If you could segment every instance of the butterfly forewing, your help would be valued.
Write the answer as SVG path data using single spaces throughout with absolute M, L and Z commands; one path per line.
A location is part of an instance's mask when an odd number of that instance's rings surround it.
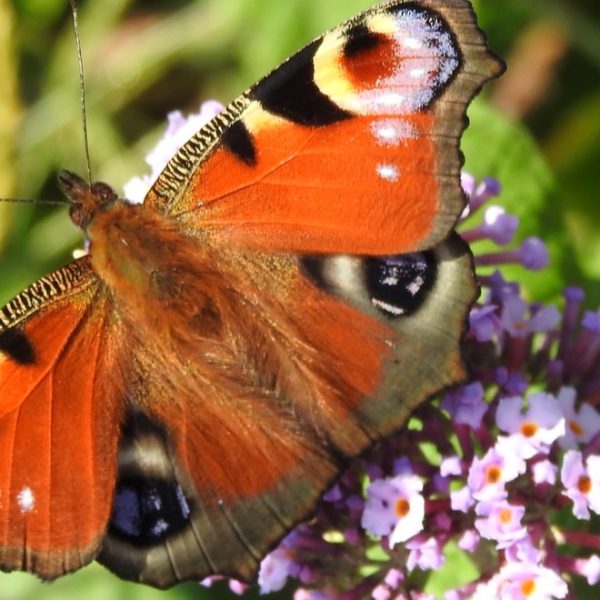
M 466 0 L 438 1 L 423 2 L 393 2 L 372 9 L 320 37 L 249 90 L 182 147 L 158 179 L 145 202 L 177 217 L 193 233 L 215 234 L 217 242 L 268 250 L 308 253 L 394 254 L 430 247 L 445 237 L 465 206 L 459 183 L 459 138 L 465 126 L 464 108 L 485 81 L 500 73 L 501 64 L 487 51 L 482 33 L 476 27 L 471 6 Z

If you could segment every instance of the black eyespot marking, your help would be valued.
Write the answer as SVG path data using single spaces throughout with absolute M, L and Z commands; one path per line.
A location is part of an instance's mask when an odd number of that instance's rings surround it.
M 110 533 L 137 546 L 152 545 L 185 529 L 188 525 L 191 512 L 191 503 L 185 496 L 180 486 L 174 481 L 169 481 L 156 478 L 132 477 L 119 479 L 113 505 L 109 528 Z
M 364 23 L 361 23 L 351 28 L 346 34 L 347 40 L 343 49 L 343 55 L 347 58 L 351 58 L 374 49 L 381 44 L 382 40 L 379 35 L 370 31 Z
M 237 158 L 249 166 L 254 166 L 256 163 L 256 149 L 251 135 L 242 120 L 236 120 L 223 133 L 221 139 L 223 145 Z
M 31 342 L 27 336 L 22 330 L 15 328 L 10 328 L 0 332 L 0 351 L 6 355 L 15 362 L 21 365 L 29 365 L 35 363 L 36 357 L 34 348 Z
M 320 289 L 327 290 L 331 287 L 324 273 L 324 263 L 322 258 L 311 256 L 302 256 L 300 259 L 300 267 L 304 272 Z
M 365 259 L 364 265 L 365 283 L 373 305 L 389 318 L 397 318 L 407 316 L 419 310 L 433 286 L 437 275 L 437 266 L 432 252 L 425 252 L 381 258 L 370 257 Z
M 252 88 L 249 95 L 253 99 L 259 101 L 264 109 L 271 113 L 285 118 L 297 124 L 308 126 L 322 126 L 332 124 L 350 118 L 352 114 L 342 109 L 321 92 L 314 79 L 314 66 L 313 59 L 321 43 L 320 39 L 316 40 L 283 64 L 266 78 Z

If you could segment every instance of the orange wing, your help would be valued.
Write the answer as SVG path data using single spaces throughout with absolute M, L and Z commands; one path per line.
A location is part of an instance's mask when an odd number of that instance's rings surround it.
M 482 33 L 477 29 L 470 4 L 464 0 L 428 0 L 419 3 L 396 1 L 372 9 L 317 39 L 232 103 L 226 111 L 194 136 L 171 161 L 145 199 L 155 209 L 176 216 L 191 233 L 216 234 L 219 243 L 269 251 L 308 253 L 396 254 L 430 248 L 447 236 L 465 205 L 459 182 L 461 159 L 457 143 L 465 125 L 464 113 L 467 104 L 485 81 L 499 74 L 502 64 L 487 51 Z
M 116 353 L 107 334 L 111 326 L 107 298 L 86 257 L 34 283 L 0 311 L 0 569 L 33 571 L 45 578 L 52 578 L 80 567 L 93 559 L 98 550 L 109 517 L 114 485 L 122 394 L 119 383 L 119 370 L 114 368 Z

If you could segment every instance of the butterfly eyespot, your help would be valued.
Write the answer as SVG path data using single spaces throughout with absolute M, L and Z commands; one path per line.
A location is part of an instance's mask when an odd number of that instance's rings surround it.
M 370 30 L 364 23 L 360 23 L 347 32 L 347 40 L 344 46 L 343 51 L 344 57 L 349 58 L 359 55 L 363 53 L 375 50 L 381 43 L 385 42 L 385 38 Z
M 18 364 L 23 365 L 30 365 L 35 363 L 36 359 L 35 349 L 28 337 L 22 330 L 15 328 L 10 328 L 0 332 L 0 351 Z
M 365 284 L 373 305 L 386 316 L 392 318 L 404 317 L 416 313 L 425 300 L 428 293 L 434 285 L 437 273 L 437 266 L 432 254 L 425 252 L 381 258 L 369 257 L 364 262 Z
M 169 536 L 177 534 L 188 526 L 192 506 L 180 487 L 176 482 L 157 478 L 130 477 L 119 481 L 113 504 L 112 514 L 109 525 L 110 532 L 115 536 L 126 540 L 134 545 L 148 545 L 153 544 Z
M 438 266 L 433 251 L 384 257 L 360 257 L 340 255 L 333 257 L 320 257 L 308 256 L 300 258 L 300 264 L 304 272 L 316 286 L 328 293 L 344 298 L 362 305 L 369 304 L 385 317 L 391 319 L 409 316 L 417 312 L 425 302 L 436 281 Z

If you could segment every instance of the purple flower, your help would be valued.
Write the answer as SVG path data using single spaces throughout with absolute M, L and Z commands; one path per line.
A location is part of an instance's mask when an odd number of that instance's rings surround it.
M 168 126 L 163 137 L 158 144 L 146 157 L 146 162 L 151 166 L 151 174 L 134 178 L 124 185 L 124 195 L 131 203 L 142 203 L 147 192 L 154 181 L 162 171 L 168 162 L 186 142 L 223 109 L 223 105 L 216 101 L 210 100 L 202 104 L 198 113 L 191 114 L 186 117 L 178 110 L 168 114 Z
M 466 194 L 469 198 L 469 204 L 466 210 L 466 214 L 464 218 L 477 210 L 491 198 L 499 196 L 501 189 L 501 185 L 498 180 L 491 178 L 485 178 L 478 184 L 474 177 L 470 174 L 466 172 L 461 172 L 461 184 Z
M 447 410 L 456 423 L 468 425 L 474 429 L 479 428 L 482 419 L 488 409 L 488 405 L 484 400 L 484 391 L 481 382 L 476 382 L 456 389 L 445 396 L 441 404 L 441 408 Z
M 282 544 L 270 553 L 262 560 L 258 576 L 258 583 L 261 594 L 264 594 L 281 590 L 285 585 L 288 578 L 296 568 L 293 558 L 294 556 L 293 552 Z
M 502 331 L 502 325 L 500 319 L 497 314 L 497 307 L 488 305 L 483 307 L 473 309 L 469 316 L 469 330 L 475 337 L 477 341 L 481 342 L 490 341 Z
M 565 488 L 564 494 L 573 501 L 573 513 L 577 518 L 586 520 L 590 518 L 589 509 L 600 515 L 600 456 L 594 455 L 588 457 L 584 465 L 581 453 L 570 449 L 564 456 L 561 474 L 561 480 Z
M 512 215 L 507 214 L 503 208 L 498 206 L 491 206 L 486 209 L 484 220 L 483 230 L 486 236 L 493 240 L 497 245 L 505 245 L 510 243 L 513 239 L 519 224 L 519 219 Z
M 560 446 L 564 449 L 575 449 L 581 444 L 589 443 L 595 435 L 600 431 L 600 415 L 597 410 L 587 403 L 582 403 L 577 411 L 575 405 L 577 393 L 575 389 L 571 387 L 562 387 L 558 394 L 557 399 L 562 409 L 566 424 L 565 433 L 559 440 Z
M 371 598 L 374 600 L 391 600 L 392 596 L 392 591 L 385 585 L 381 584 L 374 589 L 371 594 Z
M 510 397 L 501 399 L 498 405 L 496 416 L 497 425 L 501 430 L 510 434 L 514 449 L 519 453 L 522 458 L 527 459 L 539 453 L 547 453 L 552 443 L 565 433 L 565 422 L 560 405 L 553 395 L 540 392 L 529 395 L 527 399 L 528 407 L 524 414 L 521 410 L 524 402 L 521 397 Z
M 552 306 L 545 307 L 538 311 L 531 317 L 527 317 L 528 307 L 526 301 L 517 296 L 510 296 L 505 298 L 501 318 L 502 326 L 514 337 L 521 337 L 529 335 L 535 332 L 544 332 L 552 330 L 560 320 L 560 314 L 556 308 Z
M 367 492 L 367 499 L 361 523 L 364 529 L 377 536 L 384 536 L 389 535 L 390 546 L 406 541 L 418 533 L 423 529 L 424 511 L 424 499 L 421 493 L 423 488 L 422 480 L 414 475 L 398 475 L 392 478 L 373 481 L 369 486 Z
M 581 574 L 586 578 L 589 585 L 596 585 L 600 580 L 600 557 L 597 555 L 591 555 L 585 562 L 581 570 Z
M 549 262 L 549 257 L 547 248 L 543 241 L 536 237 L 532 237 L 525 240 L 524 241 L 519 249 L 521 261 L 525 268 L 532 270 L 539 270 L 548 266 Z
M 543 460 L 533 463 L 532 468 L 533 481 L 537 484 L 546 484 L 553 485 L 556 483 L 558 471 L 558 466 L 549 460 Z
M 499 573 L 488 582 L 477 587 L 473 600 L 544 600 L 554 598 L 564 598 L 569 592 L 566 584 L 555 571 L 540 565 L 525 563 L 510 562 L 503 566 Z
M 406 562 L 406 567 L 409 572 L 417 567 L 422 570 L 434 570 L 438 569 L 444 564 L 445 560 L 443 553 L 438 540 L 432 537 L 426 538 L 423 536 L 418 536 L 404 544 L 404 547 L 410 551 L 408 558 Z
M 508 371 L 505 367 L 501 367 L 495 371 L 496 381 L 502 388 L 505 393 L 509 395 L 521 395 L 525 393 L 529 386 L 528 382 L 520 372 Z
M 519 455 L 511 452 L 503 453 L 496 448 L 490 448 L 482 458 L 475 457 L 469 470 L 467 484 L 473 498 L 479 502 L 487 502 L 506 497 L 505 483 L 513 480 L 525 471 L 525 464 Z
M 440 473 L 443 477 L 447 477 L 453 475 L 457 476 L 462 474 L 462 467 L 460 459 L 458 456 L 450 456 L 443 458 L 440 464 Z
M 524 563 L 537 564 L 542 560 L 543 554 L 541 550 L 533 545 L 530 537 L 525 537 L 517 541 L 505 549 L 505 558 L 507 561 Z
M 525 506 L 514 505 L 504 500 L 495 502 L 481 503 L 477 506 L 476 512 L 481 517 L 475 520 L 475 526 L 480 535 L 484 538 L 497 541 L 497 549 L 503 549 L 508 547 L 516 542 L 527 538 L 528 534 L 526 527 L 520 522 L 525 513 Z
M 468 486 L 464 486 L 464 487 L 458 490 L 454 490 L 450 492 L 451 508 L 456 511 L 467 513 L 471 507 L 475 504 L 475 501 Z
M 405 576 L 403 572 L 395 568 L 391 568 L 385 576 L 384 581 L 391 589 L 397 589 L 402 583 L 405 579 Z

